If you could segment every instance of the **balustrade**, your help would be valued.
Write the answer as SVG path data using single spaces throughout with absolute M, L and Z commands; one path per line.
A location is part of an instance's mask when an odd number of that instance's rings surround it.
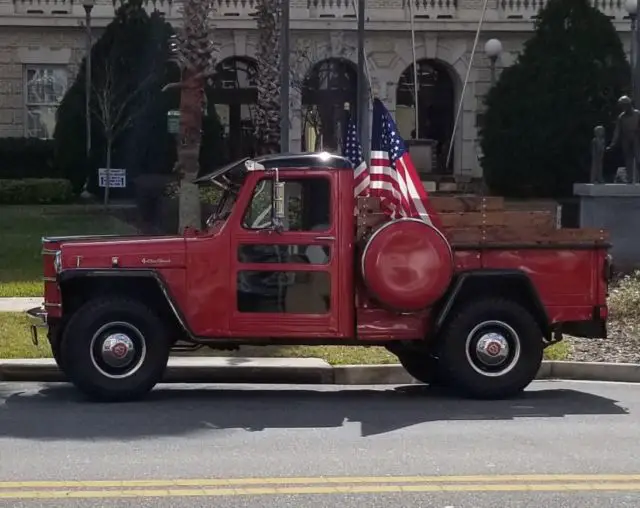
M 403 0 L 403 6 L 408 19 L 413 8 L 414 19 L 450 19 L 455 17 L 457 8 L 458 0 Z
M 351 0 L 307 0 L 307 9 L 308 7 L 310 17 L 317 18 L 356 18 L 356 10 Z
M 481 11 L 479 3 L 471 0 L 377 0 L 368 4 L 370 20 L 408 20 L 412 11 L 416 20 L 433 20 L 456 19 L 458 9 L 462 9 L 466 12 L 465 19 L 469 19 L 468 13 L 476 7 L 479 15 Z M 356 18 L 356 0 L 325 0 L 291 0 L 292 17 L 308 16 L 313 19 L 326 19 Z M 84 12 L 80 0 L 13 0 L 13 13 L 23 15 L 41 15 L 58 16 L 67 15 L 82 16 Z M 497 0 L 497 7 L 501 19 L 510 20 L 533 20 L 548 0 Z M 214 0 L 215 18 L 230 18 L 249 19 L 255 15 L 257 0 Z M 617 21 L 629 20 L 624 6 L 626 0 L 591 0 L 595 6 L 611 19 Z M 145 0 L 146 7 L 149 11 L 158 10 L 170 18 L 179 17 L 181 0 Z M 96 17 L 107 16 L 114 11 L 111 0 L 96 0 L 96 7 L 93 12 Z
M 545 4 L 547 0 L 498 0 L 500 8 L 503 18 L 516 20 L 521 19 L 527 20 L 535 18 L 538 12 Z M 605 15 L 614 20 L 622 20 L 629 17 L 624 7 L 624 0 L 592 0 L 593 5 L 601 10 Z

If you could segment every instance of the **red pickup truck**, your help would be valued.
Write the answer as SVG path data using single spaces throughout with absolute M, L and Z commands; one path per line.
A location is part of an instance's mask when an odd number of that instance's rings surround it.
M 545 348 L 567 335 L 606 338 L 607 294 L 612 271 L 606 234 L 600 230 L 560 229 L 544 214 L 505 210 L 501 197 L 431 197 L 443 223 L 442 232 L 418 219 L 388 219 L 374 198 L 353 198 L 353 166 L 341 156 L 322 154 L 272 155 L 238 161 L 198 180 L 222 188 L 216 208 L 202 231 L 189 230 L 178 236 L 110 236 L 43 238 L 44 307 L 29 312 L 48 326 L 48 338 L 57 363 L 76 387 L 93 399 L 115 401 L 142 397 L 162 379 L 171 350 L 187 343 L 222 350 L 248 345 L 309 345 L 382 346 L 393 352 L 411 375 L 425 383 L 443 383 L 465 396 L 476 398 L 504 398 L 520 393 L 536 376 Z M 31 334 L 37 345 L 37 324 Z

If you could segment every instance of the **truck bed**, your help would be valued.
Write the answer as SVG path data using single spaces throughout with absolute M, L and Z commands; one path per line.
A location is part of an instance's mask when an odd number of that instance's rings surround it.
M 459 195 L 455 196 L 431 196 L 430 200 L 442 222 L 444 233 L 454 250 L 474 249 L 527 248 L 561 247 L 572 248 L 587 248 L 609 245 L 609 238 L 607 232 L 601 229 L 589 228 L 560 228 L 557 224 L 556 213 L 551 210 L 539 210 L 507 209 L 504 198 L 495 196 Z M 357 238 L 362 239 L 380 224 L 389 220 L 381 210 L 379 199 L 372 197 L 358 198 Z

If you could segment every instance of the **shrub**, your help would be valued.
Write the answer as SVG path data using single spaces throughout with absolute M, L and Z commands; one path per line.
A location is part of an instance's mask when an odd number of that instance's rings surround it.
M 640 308 L 640 270 L 633 271 L 633 273 L 622 276 L 616 283 L 611 285 L 608 301 L 610 312 L 610 318 L 621 321 L 627 320 L 633 322 L 638 321 L 638 311 Z
M 483 174 L 492 192 L 509 197 L 548 197 L 557 198 L 572 195 L 572 183 L 587 181 L 589 176 L 590 144 L 594 127 L 599 124 L 606 126 L 609 137 L 613 132 L 613 122 L 617 114 L 616 102 L 620 95 L 628 92 L 630 85 L 630 70 L 621 41 L 611 21 L 587 0 L 549 0 L 539 14 L 533 36 L 526 43 L 515 64 L 503 70 L 497 84 L 486 94 L 487 109 L 480 134 L 481 138 Z
M 52 140 L 44 140 L 36 138 L 0 138 L 0 179 L 48 178 L 59 177 L 61 173 L 54 164 L 54 144 Z
M 61 204 L 70 202 L 73 198 L 73 189 L 70 181 L 63 179 L 37 178 L 39 179 L 6 179 L 0 180 L 0 204 Z

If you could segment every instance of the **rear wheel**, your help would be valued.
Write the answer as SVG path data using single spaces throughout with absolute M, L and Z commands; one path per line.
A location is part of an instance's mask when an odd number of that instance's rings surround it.
M 150 391 L 161 379 L 166 367 L 170 351 L 170 341 L 162 319 L 151 309 L 139 301 L 115 297 L 107 297 L 89 301 L 72 316 L 64 330 L 60 352 L 65 371 L 71 382 L 91 399 L 102 401 L 122 401 L 138 399 Z
M 441 378 L 439 375 L 437 360 L 428 354 L 426 354 L 419 356 L 398 356 L 399 361 L 406 371 L 410 375 L 418 381 L 422 383 L 428 384 L 433 386 L 441 384 Z
M 443 375 L 457 391 L 468 397 L 483 399 L 495 399 L 511 397 L 518 394 L 534 380 L 541 365 L 543 354 L 542 333 L 538 324 L 530 312 L 520 305 L 512 301 L 500 299 L 478 301 L 462 306 L 451 319 L 443 332 L 439 354 L 439 365 Z
M 403 343 L 395 343 L 387 347 L 388 350 L 397 356 L 400 363 L 407 372 L 410 375 L 418 381 L 425 384 L 434 385 L 443 384 L 438 367 L 438 360 L 431 353 L 428 347 L 421 341 L 418 345 Z

